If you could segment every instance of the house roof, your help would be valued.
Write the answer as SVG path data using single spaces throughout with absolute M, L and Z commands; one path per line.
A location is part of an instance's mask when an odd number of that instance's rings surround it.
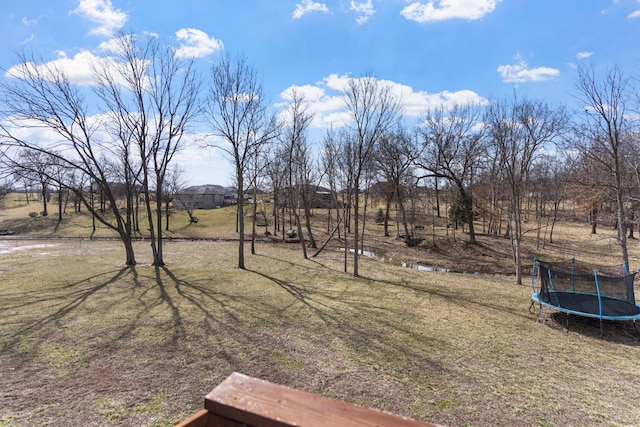
M 229 195 L 233 193 L 226 188 L 219 185 L 213 185 L 209 184 L 207 185 L 203 185 L 191 186 L 183 189 L 178 192 L 178 194 L 194 194 L 201 195 L 208 194 L 225 195 Z

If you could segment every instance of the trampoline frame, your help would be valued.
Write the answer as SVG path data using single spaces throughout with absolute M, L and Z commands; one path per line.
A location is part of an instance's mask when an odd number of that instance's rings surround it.
M 569 315 L 574 315 L 598 319 L 600 323 L 600 331 L 601 339 L 603 336 L 603 320 L 626 321 L 633 321 L 635 327 L 635 321 L 640 319 L 640 304 L 634 304 L 629 301 L 605 295 L 601 295 L 598 277 L 597 270 L 593 271 L 594 275 L 595 285 L 597 294 L 591 293 L 571 291 L 564 290 L 560 291 L 548 289 L 545 294 L 549 295 L 549 300 L 556 300 L 557 305 L 545 300 L 540 296 L 542 292 L 536 291 L 535 284 L 536 272 L 539 272 L 540 261 L 534 259 L 532 270 L 532 288 L 533 292 L 531 296 L 532 301 L 530 309 L 537 303 L 540 307 L 538 314 L 539 318 L 543 306 L 567 314 L 567 333 L 569 329 Z M 561 306 L 559 296 L 564 294 L 569 295 L 581 295 L 582 299 L 591 300 L 597 299 L 597 310 L 589 311 L 581 311 Z M 636 314 L 621 315 L 611 315 L 603 313 L 603 300 L 605 306 L 609 306 L 609 302 L 619 305 L 628 305 L 632 306 Z

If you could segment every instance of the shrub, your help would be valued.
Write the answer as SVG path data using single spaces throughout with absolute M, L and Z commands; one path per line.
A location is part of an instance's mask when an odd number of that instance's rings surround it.
M 39 215 L 38 212 L 29 212 L 29 217 L 33 218 L 38 216 Z

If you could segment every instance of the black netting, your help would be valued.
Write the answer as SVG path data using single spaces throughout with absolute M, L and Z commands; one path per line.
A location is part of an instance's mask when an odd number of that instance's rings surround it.
M 596 314 L 600 314 L 600 307 L 602 303 L 602 315 L 614 316 L 634 315 L 639 313 L 640 309 L 635 305 L 634 288 L 634 280 L 636 273 L 623 274 L 623 268 L 605 268 L 606 273 L 589 271 L 584 268 L 579 268 L 574 261 L 568 261 L 552 263 L 537 261 L 537 270 L 540 286 L 538 291 L 540 300 L 556 306 L 575 311 Z

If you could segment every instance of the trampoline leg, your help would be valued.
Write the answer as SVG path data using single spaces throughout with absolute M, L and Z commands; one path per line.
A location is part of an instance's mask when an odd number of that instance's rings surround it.
M 566 331 L 568 334 L 569 330 L 569 318 L 570 316 L 568 312 L 566 315 Z
M 603 333 L 603 322 L 604 321 L 600 320 L 600 338 L 602 339 L 604 338 Z

